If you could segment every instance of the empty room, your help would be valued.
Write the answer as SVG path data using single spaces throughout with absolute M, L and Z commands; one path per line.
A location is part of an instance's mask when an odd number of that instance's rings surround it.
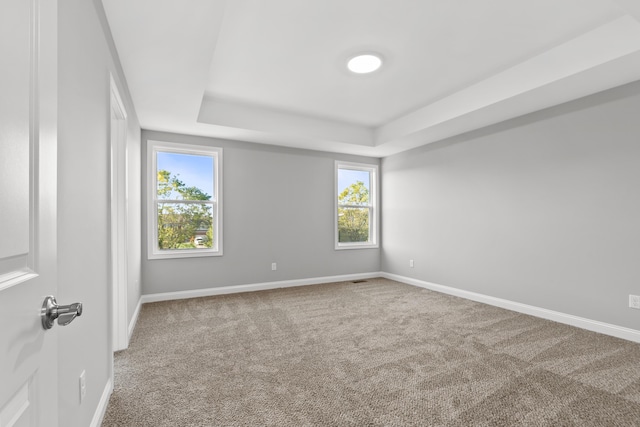
M 61 427 L 172 426 L 640 426 L 640 68 L 640 3 L 636 0 L 401 0 L 3 0 L 0 6 L 0 83 L 0 201 L 0 426 Z

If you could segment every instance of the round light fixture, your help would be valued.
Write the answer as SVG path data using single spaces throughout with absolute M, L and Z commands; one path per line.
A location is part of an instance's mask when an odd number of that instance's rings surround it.
M 361 54 L 350 59 L 347 64 L 348 69 L 352 72 L 359 74 L 364 74 L 373 72 L 379 69 L 382 64 L 382 59 L 378 56 L 374 54 Z

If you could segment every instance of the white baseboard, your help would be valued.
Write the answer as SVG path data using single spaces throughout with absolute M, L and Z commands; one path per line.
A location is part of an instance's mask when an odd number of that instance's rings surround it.
M 378 272 L 373 272 L 369 273 L 365 273 L 302 279 L 239 285 L 202 289 L 171 292 L 143 295 L 141 298 L 141 303 L 145 303 L 172 300 L 192 298 L 255 291 L 282 288 L 311 285 L 326 283 L 349 281 L 366 279 L 378 277 L 382 277 L 384 273 Z
M 104 390 L 97 407 L 90 425 L 90 427 L 100 427 L 107 409 L 110 397 L 113 391 L 113 384 L 111 378 L 109 378 L 105 386 Z
M 640 331 L 559 312 L 486 295 L 428 282 L 394 274 L 382 272 L 380 276 L 393 280 L 407 284 L 487 304 L 565 324 L 600 333 L 640 343 Z
M 142 304 L 142 297 L 141 297 L 138 302 L 135 310 L 130 322 L 129 323 L 128 328 L 128 332 L 127 347 L 130 340 L 136 325 L 138 319 Z

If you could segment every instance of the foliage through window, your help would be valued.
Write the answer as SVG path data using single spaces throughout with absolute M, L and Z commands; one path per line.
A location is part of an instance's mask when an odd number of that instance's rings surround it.
M 336 249 L 348 249 L 370 247 L 377 247 L 376 195 L 377 173 L 377 166 L 373 165 L 360 164 L 340 162 L 336 162 Z
M 149 224 L 149 258 L 161 258 L 218 255 L 222 255 L 221 240 L 221 196 L 220 192 L 221 164 L 222 150 L 218 148 L 149 141 L 149 179 L 150 183 Z

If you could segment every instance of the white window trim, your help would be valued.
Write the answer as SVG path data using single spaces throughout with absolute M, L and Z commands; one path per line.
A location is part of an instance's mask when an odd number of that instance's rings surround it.
M 378 165 L 359 163 L 340 161 L 335 161 L 334 182 L 334 234 L 335 250 L 367 249 L 378 248 L 379 223 L 378 218 Z M 340 168 L 365 171 L 370 173 L 370 234 L 371 242 L 356 242 L 340 243 L 338 240 L 338 196 L 339 192 L 338 185 L 338 172 Z
M 147 239 L 148 249 L 147 254 L 149 259 L 162 259 L 219 256 L 223 256 L 223 196 L 222 192 L 223 166 L 223 148 L 197 145 L 193 145 L 160 141 L 148 141 L 147 143 L 147 216 L 148 230 Z M 212 249 L 194 249 L 162 250 L 158 249 L 157 220 L 157 158 L 156 154 L 158 151 L 185 154 L 211 156 L 214 160 L 214 192 L 213 196 L 214 202 L 214 228 L 217 238 Z

